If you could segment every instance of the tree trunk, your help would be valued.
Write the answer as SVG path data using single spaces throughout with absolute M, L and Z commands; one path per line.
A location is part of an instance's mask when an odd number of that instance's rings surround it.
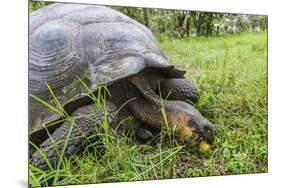
M 202 28 L 203 20 L 204 16 L 203 13 L 199 13 L 197 24 L 196 30 L 196 34 L 197 36 L 201 36 L 202 34 Z
M 206 34 L 207 36 L 211 36 L 212 34 L 212 27 L 213 17 L 213 13 L 207 13 L 209 14 L 207 18 L 208 18 L 206 28 Z
M 149 28 L 150 24 L 150 16 L 149 9 L 145 8 L 143 10 L 144 21 L 144 25 Z
M 219 33 L 219 28 L 220 30 L 219 25 L 217 25 L 216 28 L 216 34 L 218 37 Z
M 189 36 L 190 32 L 189 34 L 190 24 L 190 16 L 188 11 L 186 11 L 182 25 L 183 35 L 184 37 L 185 33 L 188 38 Z

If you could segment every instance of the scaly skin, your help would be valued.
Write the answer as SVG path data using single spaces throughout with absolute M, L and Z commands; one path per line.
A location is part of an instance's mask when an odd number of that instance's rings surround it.
M 168 99 L 171 100 L 177 100 L 187 102 L 192 102 L 193 104 L 197 102 L 199 99 L 199 94 L 196 88 L 190 81 L 183 79 L 168 79 L 161 81 L 160 86 L 161 93 L 164 98 L 169 94 Z
M 60 126 L 51 136 L 52 136 L 53 141 L 49 138 L 43 142 L 40 146 L 41 151 L 44 153 L 52 166 L 58 163 L 59 157 L 56 152 L 62 152 L 70 127 L 73 126 L 72 132 L 70 133 L 69 142 L 68 142 L 64 153 L 64 157 L 69 157 L 76 153 L 81 152 L 89 145 L 92 140 L 87 138 L 93 134 L 102 132 L 102 127 L 101 125 L 104 121 L 104 112 L 99 112 L 96 107 L 94 103 L 90 105 L 84 106 L 77 109 L 72 115 L 75 120 L 75 124 L 71 125 L 71 121 L 67 121 Z M 31 160 L 31 164 L 43 170 L 48 169 L 48 166 L 45 160 L 37 150 L 32 156 Z M 108 123 L 112 124 L 116 124 L 117 121 L 116 117 L 113 117 L 116 110 L 116 108 L 113 103 L 107 101 L 107 119 Z
M 171 91 L 170 96 L 169 94 L 168 100 L 172 100 L 192 103 L 193 104 L 197 102 L 199 98 L 199 94 L 196 88 L 190 81 L 184 79 L 180 79 L 176 78 L 178 79 L 167 79 L 161 80 L 160 85 L 160 90 L 163 98 L 167 98 L 166 97 L 169 93 Z M 156 133 L 151 132 L 148 128 L 147 126 L 140 125 L 140 128 L 135 132 L 137 139 L 143 143 L 145 143 L 152 139 Z M 163 122 L 156 122 L 154 121 L 158 121 L 162 119 L 162 115 L 160 114 L 161 117 L 153 117 L 149 112 L 148 114 L 144 113 L 143 112 L 141 119 L 146 120 L 148 117 L 147 121 L 151 124 L 158 124 L 156 123 L 162 124 Z M 187 139 L 192 136 L 192 129 L 190 128 L 184 129 L 184 127 L 180 126 L 177 129 L 181 138 L 185 138 Z M 188 117 L 182 116 L 184 117 L 179 117 L 179 120 L 175 119 L 175 114 L 169 112 L 168 116 L 170 117 L 169 124 L 172 125 L 177 123 L 174 121 L 182 121 Z M 142 109 L 146 107 L 151 108 L 150 104 L 145 105 L 145 101 L 138 101 L 142 104 L 137 105 L 139 106 L 142 105 Z M 137 110 L 134 108 L 141 108 L 133 105 L 132 109 L 133 111 Z M 157 92 L 159 92 L 159 89 L 157 89 Z M 187 119 L 186 122 L 188 122 Z

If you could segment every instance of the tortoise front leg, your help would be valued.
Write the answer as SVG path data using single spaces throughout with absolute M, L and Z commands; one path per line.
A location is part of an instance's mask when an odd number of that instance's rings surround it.
M 184 79 L 165 79 L 167 80 L 162 80 L 160 83 L 160 89 L 162 97 L 165 98 L 167 97 L 168 100 L 178 100 L 186 102 L 193 104 L 197 102 L 199 99 L 199 92 L 191 81 Z
M 116 124 L 117 120 L 115 116 L 116 108 L 114 104 L 107 101 L 106 116 L 103 109 L 98 110 L 95 104 L 84 106 L 79 108 L 73 112 L 72 117 L 75 122 L 74 124 L 69 121 L 67 121 L 54 131 L 50 138 L 44 141 L 39 147 L 41 151 L 45 155 L 49 162 L 52 166 L 58 164 L 59 157 L 62 153 L 63 148 L 66 143 L 66 148 L 63 154 L 63 156 L 67 158 L 71 156 L 76 153 L 84 151 L 87 146 L 92 144 L 93 140 L 94 139 L 88 138 L 94 135 L 103 131 L 103 124 L 106 118 L 108 123 Z M 47 163 L 43 157 L 38 150 L 32 156 L 31 160 L 31 164 L 35 166 L 44 170 L 49 168 L 48 167 Z M 67 143 L 67 138 L 69 138 Z
M 146 143 L 151 140 L 156 135 L 156 131 L 152 129 L 152 127 L 145 125 L 146 124 L 142 122 L 136 118 L 132 116 L 131 115 L 129 112 L 124 109 L 122 109 L 118 112 L 118 116 L 121 123 L 122 122 L 118 128 L 118 132 L 124 133 L 126 135 L 133 135 L 139 143 Z
M 148 125 L 144 123 L 140 124 L 139 127 L 135 130 L 135 134 L 136 138 L 140 143 L 144 144 L 152 140 L 155 136 L 159 134 L 160 130 L 160 129 L 155 128 Z

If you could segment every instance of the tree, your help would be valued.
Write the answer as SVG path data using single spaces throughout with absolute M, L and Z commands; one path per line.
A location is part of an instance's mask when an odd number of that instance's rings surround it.
M 206 31 L 205 35 L 208 36 L 212 35 L 213 29 L 213 17 L 214 19 L 213 13 L 206 13 L 206 15 L 205 20 L 207 17 L 206 24 Z
M 148 27 L 149 29 L 150 27 L 150 13 L 149 9 L 145 8 L 143 8 L 143 13 L 144 21 L 144 25 Z
M 183 11 L 182 14 L 183 12 L 182 16 L 183 14 L 182 19 L 183 17 L 181 24 L 181 37 L 185 37 L 183 36 L 189 37 L 190 35 L 190 25 L 191 19 L 189 11 Z

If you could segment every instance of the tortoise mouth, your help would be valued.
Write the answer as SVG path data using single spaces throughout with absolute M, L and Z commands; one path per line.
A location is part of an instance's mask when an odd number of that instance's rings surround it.
M 205 137 L 200 134 L 196 132 L 193 132 L 192 138 L 191 136 L 188 140 L 186 140 L 187 145 L 188 143 L 188 147 L 191 147 L 195 149 L 193 150 L 199 151 L 201 153 L 206 153 L 212 149 L 213 145 L 214 139 L 205 138 Z
M 188 144 L 192 145 L 192 147 L 197 148 L 199 151 L 206 152 L 210 149 L 214 142 L 215 135 L 214 134 L 214 130 L 215 126 L 212 124 L 202 116 L 199 114 L 194 114 L 192 115 L 190 120 L 186 126 L 187 128 L 192 130 L 192 136 L 186 140 Z
M 204 127 L 203 130 L 195 131 L 194 132 L 194 136 L 195 138 L 193 139 L 197 140 L 197 143 L 204 142 L 210 145 L 212 145 L 214 142 L 214 132 L 213 128 L 211 128 L 208 126 L 202 126 Z

